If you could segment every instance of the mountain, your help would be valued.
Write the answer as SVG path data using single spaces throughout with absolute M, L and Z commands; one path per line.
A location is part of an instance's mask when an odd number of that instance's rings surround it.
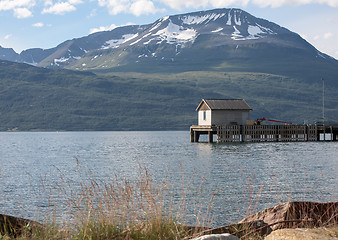
M 142 32 L 133 32 L 123 35 L 118 35 L 103 44 L 100 49 L 93 50 L 82 56 L 78 61 L 64 64 L 68 67 L 79 70 L 100 69 L 108 69 L 116 71 L 142 71 L 146 72 L 167 71 L 181 71 L 214 69 L 225 62 L 247 61 L 269 63 L 271 59 L 291 59 L 300 58 L 331 62 L 337 62 L 336 60 L 320 52 L 303 39 L 299 35 L 266 20 L 256 18 L 244 11 L 237 9 L 217 9 L 208 11 L 165 17 L 148 26 L 142 26 Z M 165 65 L 165 71 L 161 66 Z
M 118 27 L 110 31 L 95 33 L 85 37 L 69 40 L 51 49 L 44 50 L 40 49 L 29 49 L 16 56 L 3 55 L 2 59 L 35 64 L 40 67 L 57 68 L 69 68 L 81 70 L 100 69 L 110 69 L 116 71 L 124 71 L 124 69 L 141 69 L 145 71 L 163 71 L 160 66 L 164 64 L 172 65 L 174 69 L 179 66 L 184 70 L 193 70 L 203 68 L 214 68 L 225 61 L 236 59 L 246 60 L 254 56 L 255 61 L 268 58 L 283 58 L 295 55 L 310 59 L 321 59 L 330 62 L 337 62 L 336 60 L 321 52 L 316 49 L 298 35 L 276 24 L 263 19 L 257 18 L 240 9 L 217 9 L 213 10 L 197 12 L 164 17 L 151 24 Z M 154 65 L 159 65 L 158 70 L 154 69 Z
M 0 46 L 0 59 L 5 60 L 12 61 L 14 62 L 19 61 L 20 57 L 19 54 L 18 54 L 11 48 L 4 48 Z
M 266 20 L 257 18 L 239 9 L 217 9 L 165 17 L 152 24 L 119 27 L 110 31 L 95 33 L 81 38 L 69 40 L 51 49 L 29 49 L 17 55 L 13 50 L 0 48 L 1 55 L 14 62 L 0 61 L 0 130 L 14 129 L 25 130 L 39 129 L 48 130 L 167 130 L 172 129 L 187 130 L 190 125 L 196 123 L 195 108 L 202 98 L 244 98 L 254 110 L 251 115 L 252 119 L 264 117 L 299 123 L 307 122 L 312 123 L 322 117 L 322 78 L 325 78 L 325 116 L 334 120 L 338 120 L 338 61 L 316 49 L 297 34 Z

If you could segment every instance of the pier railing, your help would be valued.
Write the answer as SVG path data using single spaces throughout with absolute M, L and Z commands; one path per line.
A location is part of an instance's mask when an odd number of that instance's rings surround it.
M 240 125 L 212 126 L 205 126 L 193 125 L 190 129 L 191 142 L 198 142 L 201 134 L 208 134 L 208 142 L 213 142 L 213 135 L 216 134 L 217 138 L 217 142 L 280 142 L 315 141 L 328 140 L 335 141 L 337 140 L 338 126 L 329 126 L 307 125 Z M 325 138 L 326 134 L 330 137 Z
M 300 141 L 317 141 L 317 130 L 316 126 L 300 125 L 246 125 L 242 126 L 217 126 L 217 141 L 220 142 L 277 142 Z

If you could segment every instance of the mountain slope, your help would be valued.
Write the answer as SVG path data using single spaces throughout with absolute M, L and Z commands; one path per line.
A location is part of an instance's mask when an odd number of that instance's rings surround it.
M 0 59 L 4 60 L 13 61 L 14 61 L 14 62 L 19 60 L 19 54 L 18 54 L 11 48 L 4 48 L 0 46 Z
M 29 65 L 5 61 L 0 61 L 0 130 L 96 130 L 138 130 L 185 129 L 194 119 L 194 106 L 203 91 L 195 89 L 190 86 L 181 86 L 180 90 L 176 90 L 178 85 L 168 82 L 164 83 L 155 81 L 148 82 L 134 78 L 119 77 L 115 75 L 107 76 L 100 76 L 87 72 L 78 72 L 67 70 L 54 70 L 34 67 Z M 179 106 L 173 111 L 171 104 Z M 187 101 L 186 96 L 195 99 Z M 180 112 L 178 116 L 176 110 Z
M 139 130 L 187 130 L 191 124 L 195 124 L 197 120 L 195 109 L 202 98 L 244 98 L 254 109 L 251 115 L 253 120 L 259 117 L 273 118 L 300 123 L 306 122 L 312 123 L 321 117 L 321 80 L 315 83 L 309 83 L 285 76 L 259 73 L 233 72 L 199 71 L 171 74 L 165 73 L 152 74 L 130 73 L 119 73 L 97 74 L 59 69 L 54 70 L 34 67 L 29 65 L 4 61 L 0 61 L 0 130 Z M 336 94 L 338 87 L 333 85 L 334 81 L 328 78 L 325 102 L 326 116 L 332 119 L 338 119 L 337 102 Z

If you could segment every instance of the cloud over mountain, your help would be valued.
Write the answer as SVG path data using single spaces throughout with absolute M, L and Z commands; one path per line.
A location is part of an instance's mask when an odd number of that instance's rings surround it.
M 263 8 L 265 7 L 269 7 L 296 6 L 314 4 L 327 5 L 333 7 L 338 7 L 338 0 L 282 0 L 278 1 L 274 0 L 184 0 L 186 1 L 178 0 L 157 0 L 159 1 L 151 0 L 125 0 L 121 1 L 115 0 L 98 0 L 99 6 L 103 7 L 107 7 L 110 14 L 115 15 L 123 12 L 133 14 L 137 16 L 144 14 L 154 13 L 162 10 L 157 7 L 159 3 L 163 4 L 168 7 L 172 9 L 181 10 L 189 8 L 195 8 L 208 7 L 219 8 L 232 6 L 236 5 L 241 6 L 247 6 L 248 4 L 252 4 Z
M 53 4 L 52 2 L 46 2 L 49 7 L 44 8 L 42 12 L 43 14 L 48 13 L 52 14 L 61 15 L 66 14 L 64 13 L 75 11 L 76 9 L 75 5 L 77 5 L 83 3 L 81 0 L 68 0 L 70 1 L 62 2 L 58 2 Z
M 13 11 L 13 16 L 19 19 L 31 17 L 34 15 L 30 9 L 34 7 L 36 5 L 36 1 L 34 0 L 1 0 L 0 3 L 0 12 L 3 11 Z
M 32 24 L 32 26 L 37 27 L 42 27 L 45 25 L 41 22 L 37 22 L 39 23 Z
M 35 6 L 36 2 L 35 0 L 1 0 L 0 3 L 0 11 L 15 10 L 13 9 L 25 7 L 28 8 Z
M 121 13 L 130 13 L 136 16 L 139 16 L 145 14 L 152 14 L 161 11 L 163 11 L 163 9 L 158 8 L 155 6 L 156 2 L 151 0 L 125 0 L 121 1 L 117 0 L 98 0 L 98 2 L 99 6 L 103 7 L 107 7 L 108 10 L 111 15 L 115 15 Z
M 33 15 L 31 11 L 29 9 L 25 8 L 15 8 L 14 11 L 14 16 L 17 18 L 22 19 L 20 18 L 25 18 L 32 17 Z

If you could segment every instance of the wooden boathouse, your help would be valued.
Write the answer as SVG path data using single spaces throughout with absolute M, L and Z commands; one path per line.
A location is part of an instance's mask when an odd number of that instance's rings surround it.
M 200 135 L 208 135 L 208 142 L 213 143 L 213 136 L 217 135 L 217 142 L 280 142 L 303 141 L 315 141 L 326 140 L 337 141 L 338 125 L 333 125 L 329 126 L 323 125 L 296 125 L 292 124 L 280 125 L 257 125 L 257 122 L 249 120 L 251 108 L 243 99 L 202 99 L 196 110 L 198 113 L 198 125 L 192 125 L 190 128 L 190 142 L 198 142 Z

